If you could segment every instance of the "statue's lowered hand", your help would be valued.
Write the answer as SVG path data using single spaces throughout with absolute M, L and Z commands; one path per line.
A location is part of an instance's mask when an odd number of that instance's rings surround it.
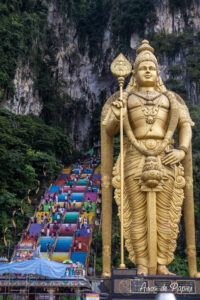
M 166 156 L 162 159 L 162 163 L 165 165 L 172 165 L 177 163 L 183 160 L 185 156 L 185 152 L 183 150 L 173 149 L 171 150 L 170 150 Z

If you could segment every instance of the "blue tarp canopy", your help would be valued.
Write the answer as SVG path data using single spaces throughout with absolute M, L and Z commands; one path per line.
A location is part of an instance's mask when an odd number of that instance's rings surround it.
M 47 277 L 53 278 L 57 278 L 57 279 L 61 278 L 65 276 L 66 265 L 64 264 L 52 261 L 43 258 L 39 258 L 37 259 L 23 261 L 15 263 L 11 263 L 3 265 L 0 265 L 0 274 L 5 274 L 9 273 L 18 274 L 35 274 Z

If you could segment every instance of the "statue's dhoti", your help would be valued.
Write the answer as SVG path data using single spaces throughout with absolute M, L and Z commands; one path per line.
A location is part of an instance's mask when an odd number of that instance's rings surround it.
M 132 146 L 127 139 L 124 146 L 124 176 L 125 180 L 124 187 L 124 230 L 125 244 L 129 254 L 129 259 L 136 265 L 141 264 L 148 267 L 148 251 L 147 234 L 148 230 L 147 225 L 147 207 L 146 192 L 141 191 L 141 186 L 142 184 L 141 177 L 145 162 L 145 157 Z M 162 166 L 161 161 L 165 155 L 164 151 L 157 159 L 160 164 L 163 177 L 161 184 L 161 191 L 156 192 L 156 211 L 157 233 L 157 264 L 168 265 L 174 258 L 173 254 L 176 248 L 176 241 L 179 230 L 178 225 L 180 221 L 181 213 L 181 208 L 184 196 L 183 189 L 185 182 L 183 175 L 183 168 L 181 164 L 172 166 Z M 120 155 L 113 170 L 113 185 L 115 188 L 115 199 L 118 205 L 120 217 Z M 154 150 L 161 144 L 162 140 L 154 140 L 147 139 L 138 141 L 145 146 L 147 150 Z

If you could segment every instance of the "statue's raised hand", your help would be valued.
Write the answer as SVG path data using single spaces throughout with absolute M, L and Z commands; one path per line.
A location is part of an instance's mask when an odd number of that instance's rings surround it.
M 171 150 L 170 150 L 166 156 L 162 159 L 162 163 L 165 165 L 172 165 L 179 162 L 183 160 L 185 156 L 185 152 L 183 150 L 173 149 Z
M 117 119 L 120 119 L 120 111 L 122 108 L 123 117 L 126 115 L 127 111 L 127 107 L 126 100 L 117 100 L 113 102 L 111 108 L 112 106 L 112 110 L 114 114 Z

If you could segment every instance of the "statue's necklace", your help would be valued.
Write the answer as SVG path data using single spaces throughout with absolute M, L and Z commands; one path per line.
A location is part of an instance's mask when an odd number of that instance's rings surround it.
M 157 115 L 159 110 L 160 102 L 159 96 L 155 96 L 157 97 L 151 98 L 151 100 L 148 100 L 143 97 L 140 99 L 142 111 L 143 111 L 145 118 L 147 124 L 153 124 L 155 122 L 156 118 Z

